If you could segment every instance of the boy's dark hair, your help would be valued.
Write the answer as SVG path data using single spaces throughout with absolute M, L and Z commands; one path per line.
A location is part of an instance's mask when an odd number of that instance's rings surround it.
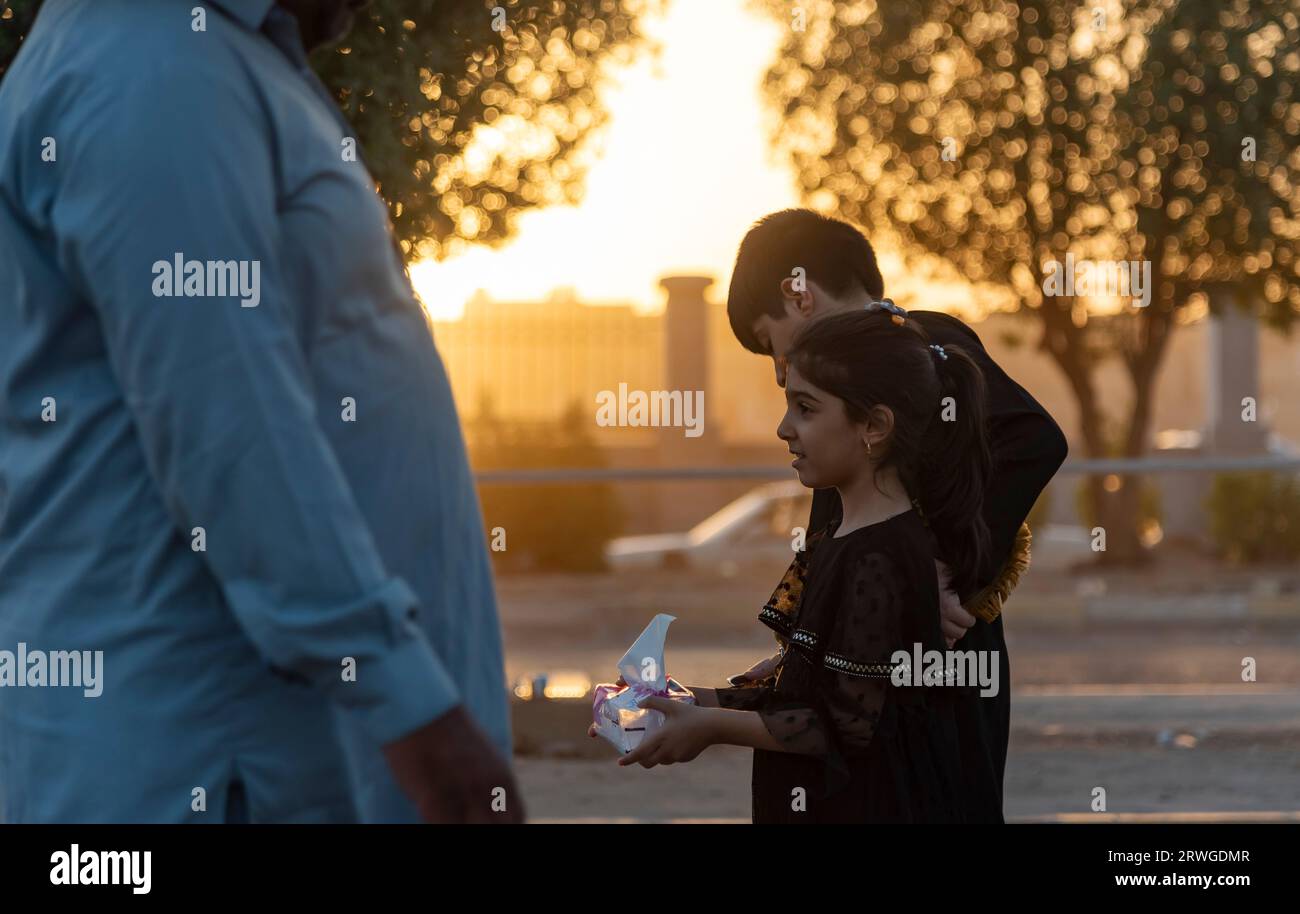
M 753 225 L 740 244 L 731 278 L 727 304 L 728 317 L 734 334 L 745 348 L 758 354 L 769 354 L 759 343 L 752 330 L 753 323 L 764 313 L 776 319 L 782 315 L 783 304 L 779 289 L 780 282 L 791 275 L 796 267 L 804 268 L 806 278 L 833 295 L 840 295 L 860 287 L 877 300 L 884 296 L 883 280 L 872 247 L 862 232 L 848 223 L 805 209 L 788 209 L 765 216 Z
M 992 464 L 987 425 L 985 380 L 979 366 L 959 346 L 932 348 L 926 331 L 915 321 L 880 312 L 846 311 L 809 321 L 798 331 L 788 356 L 790 364 L 807 382 L 843 400 L 850 420 L 863 422 L 875 405 L 889 406 L 894 415 L 894 427 L 879 466 L 894 466 L 908 494 L 919 503 L 936 542 L 938 555 L 952 570 L 952 587 L 964 601 L 972 596 L 990 550 L 990 534 L 981 511 Z

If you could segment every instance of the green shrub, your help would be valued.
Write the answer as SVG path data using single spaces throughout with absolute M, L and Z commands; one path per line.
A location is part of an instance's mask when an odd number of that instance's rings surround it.
M 625 517 L 613 485 L 606 483 L 557 484 L 529 483 L 508 484 L 492 483 L 478 487 L 489 543 L 494 526 L 506 529 L 506 550 L 490 552 L 497 572 L 549 571 L 560 572 L 597 572 L 605 569 L 603 549 L 606 542 L 622 533 Z M 467 428 L 472 465 L 476 471 L 582 467 L 603 468 L 607 462 L 592 433 L 591 415 L 575 404 L 557 421 L 534 423 L 503 421 L 487 414 Z
M 1139 499 L 1139 516 L 1137 520 L 1140 528 L 1160 524 L 1162 517 L 1161 491 L 1154 483 L 1143 481 Z M 1091 529 L 1098 524 L 1098 512 L 1094 506 L 1088 477 L 1083 477 L 1076 490 L 1076 508 L 1080 522 L 1084 527 Z M 1126 477 L 1126 482 L 1131 485 L 1133 477 Z
M 1206 504 L 1209 514 L 1212 539 L 1219 553 L 1228 560 L 1238 562 L 1293 561 L 1300 558 L 1300 478 L 1293 474 L 1260 471 L 1217 474 Z

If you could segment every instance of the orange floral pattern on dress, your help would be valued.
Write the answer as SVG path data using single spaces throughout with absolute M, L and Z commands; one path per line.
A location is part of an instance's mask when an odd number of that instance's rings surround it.
M 796 552 L 792 561 L 760 613 L 760 620 L 774 629 L 778 644 L 784 652 L 789 641 L 777 629 L 793 630 L 798 617 L 805 586 L 809 560 L 814 548 L 824 534 L 820 531 L 807 538 L 804 551 Z M 773 613 L 779 618 L 773 620 Z

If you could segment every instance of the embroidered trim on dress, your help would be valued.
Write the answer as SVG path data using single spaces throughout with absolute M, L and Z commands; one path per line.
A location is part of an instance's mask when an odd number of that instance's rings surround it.
M 848 675 L 866 678 L 891 678 L 893 669 L 905 665 L 900 663 L 885 662 L 881 663 L 861 663 L 851 660 L 840 655 L 827 653 L 824 659 L 824 664 L 828 669 Z
M 801 629 L 797 629 L 791 634 L 790 639 L 793 644 L 812 650 L 816 648 L 817 637 L 814 633 Z
M 906 664 L 887 662 L 865 663 L 834 653 L 826 653 L 823 657 L 823 665 L 829 670 L 847 675 L 868 678 L 889 678 L 895 668 Z M 790 644 L 800 649 L 805 656 L 815 654 L 818 638 L 816 634 L 803 629 L 790 630 L 783 624 L 787 621 L 777 613 L 770 612 L 766 607 L 759 616 L 768 626 L 777 627 L 779 632 L 785 634 Z
M 760 622 L 772 629 L 783 652 L 790 645 L 800 648 L 803 654 L 815 653 L 818 638 L 816 634 L 807 630 L 794 628 L 803 594 L 809 554 L 812 548 L 823 536 L 819 532 L 808 539 L 806 551 L 797 553 L 772 595 L 759 613 Z M 836 654 L 828 653 L 823 656 L 823 665 L 831 671 L 865 678 L 889 678 L 894 668 L 904 664 L 886 663 L 864 663 Z

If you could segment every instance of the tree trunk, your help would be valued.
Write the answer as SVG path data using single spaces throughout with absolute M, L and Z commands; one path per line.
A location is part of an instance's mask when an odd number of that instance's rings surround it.
M 1105 435 L 1105 417 L 1098 404 L 1093 375 L 1096 366 L 1088 355 L 1084 331 L 1072 325 L 1068 299 L 1047 299 L 1039 310 L 1044 326 L 1043 345 L 1066 376 L 1078 403 L 1080 430 L 1088 457 L 1101 460 L 1115 455 Z M 1153 402 L 1155 379 L 1165 351 L 1171 325 L 1171 311 L 1166 302 L 1153 303 L 1136 316 L 1135 338 L 1123 353 L 1135 396 L 1118 452 L 1125 457 L 1140 457 L 1145 453 Z M 1106 549 L 1097 554 L 1097 565 L 1114 567 L 1144 563 L 1148 557 L 1141 541 L 1142 476 L 1135 474 L 1119 475 L 1117 489 L 1107 492 L 1105 475 L 1089 476 L 1085 484 L 1095 523 L 1105 531 Z
M 1072 301 L 1059 299 L 1044 299 L 1039 311 L 1044 330 L 1041 345 L 1051 356 L 1065 376 L 1075 397 L 1079 412 L 1079 427 L 1087 457 L 1103 458 L 1109 455 L 1104 432 L 1104 418 L 1098 406 L 1092 375 L 1092 365 L 1080 329 L 1073 326 L 1071 316 Z M 1103 477 L 1089 476 L 1084 482 L 1090 504 L 1099 511 L 1104 504 Z M 1097 553 L 1097 562 L 1105 562 L 1110 546 L 1108 534 L 1105 551 Z M 1093 524 L 1100 522 L 1100 515 L 1094 510 Z
M 1145 455 L 1153 409 L 1156 377 L 1166 349 L 1172 322 L 1166 302 L 1154 302 L 1134 317 L 1136 324 L 1134 337 L 1122 351 L 1134 395 L 1119 454 L 1126 458 L 1137 458 Z M 1107 530 L 1108 546 L 1105 563 L 1115 565 L 1143 564 L 1150 558 L 1141 540 L 1143 476 L 1139 474 L 1122 474 L 1116 492 L 1103 491 L 1099 494 L 1098 511 L 1099 523 Z

